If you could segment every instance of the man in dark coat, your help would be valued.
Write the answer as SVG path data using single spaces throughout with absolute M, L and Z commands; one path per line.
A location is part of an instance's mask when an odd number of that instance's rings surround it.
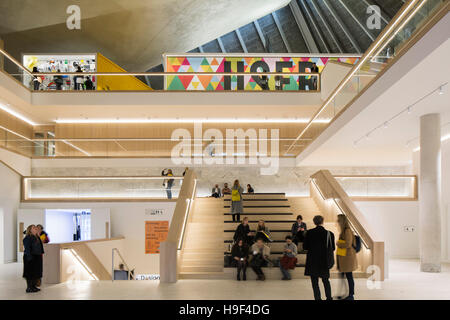
M 321 300 L 321 295 L 318 282 L 321 277 L 324 287 L 327 300 L 332 300 L 331 288 L 329 280 L 330 274 L 329 270 L 332 266 L 332 262 L 334 258 L 335 242 L 334 234 L 323 227 L 324 218 L 321 216 L 316 216 L 312 219 L 317 228 L 308 230 L 303 243 L 303 249 L 307 250 L 307 254 L 305 271 L 305 275 L 310 276 L 315 300 Z

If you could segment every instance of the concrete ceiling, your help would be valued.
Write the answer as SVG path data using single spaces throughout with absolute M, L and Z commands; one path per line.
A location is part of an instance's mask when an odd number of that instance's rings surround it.
M 387 90 L 380 95 L 324 142 L 299 160 L 299 165 L 316 165 L 320 166 L 341 165 L 406 165 L 412 162 L 413 152 L 419 145 L 420 116 L 430 113 L 441 113 L 442 136 L 450 135 L 450 84 L 444 85 L 443 90 L 444 94 L 440 95 L 438 89 L 440 85 L 450 82 L 450 59 L 450 41 L 447 36 L 447 40 L 427 55 L 425 59 L 415 63 L 415 67 Z M 383 124 L 393 116 L 420 100 L 422 100 L 413 106 L 410 113 L 406 112 L 388 123 L 386 129 Z M 365 138 L 366 134 L 378 126 L 382 126 L 369 135 L 369 139 Z M 363 137 L 355 147 L 353 142 Z M 389 72 L 385 76 L 390 77 Z M 410 58 L 405 55 L 405 59 Z
M 40 0 L 1 0 L 0 5 L 0 36 L 5 42 L 5 49 L 18 59 L 23 52 L 58 53 L 100 52 L 130 72 L 145 71 L 161 62 L 161 54 L 168 52 L 186 52 L 196 47 L 266 15 L 288 4 L 290 0 L 217 0 L 213 1 L 203 0 L 129 0 L 125 1 L 113 0 L 80 0 L 75 2 L 70 0 Z M 66 12 L 68 6 L 77 4 L 81 10 L 81 30 L 67 30 L 66 19 L 70 16 Z

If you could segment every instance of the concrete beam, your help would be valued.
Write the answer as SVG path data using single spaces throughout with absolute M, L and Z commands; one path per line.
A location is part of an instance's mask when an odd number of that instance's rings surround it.
M 226 49 L 225 48 L 222 40 L 220 36 L 219 38 L 217 38 L 218 43 L 220 48 L 222 52 L 222 53 L 226 53 Z
M 248 51 L 242 36 L 239 30 L 240 29 L 236 29 L 235 32 L 239 40 L 241 46 L 244 52 L 244 53 L 248 53 Z
M 313 0 L 311 0 L 311 3 L 318 15 L 321 20 L 325 26 L 325 27 L 331 36 L 336 45 L 341 53 L 343 53 L 344 52 L 342 47 L 334 34 L 331 29 L 331 28 L 323 16 L 323 15 L 320 8 L 317 6 Z
M 330 4 L 327 0 L 323 0 L 323 2 L 331 14 L 352 44 L 358 54 L 362 52 L 361 48 L 358 43 L 355 39 L 350 31 L 331 5 Z
M 299 6 L 297 1 L 296 0 L 292 0 L 289 5 L 292 13 L 296 21 L 298 27 L 306 44 L 310 53 L 316 53 L 320 52 L 320 51 L 312 35 L 305 18 L 302 13 Z
M 351 16 L 354 20 L 367 35 L 373 42 L 375 39 L 375 38 L 369 31 L 357 18 L 347 5 L 341 0 L 338 0 L 339 2 L 346 10 Z
M 274 12 L 273 11 L 272 16 L 276 24 L 278 30 L 282 38 L 284 44 L 286 48 L 289 53 L 292 52 L 286 36 L 282 28 L 282 26 L 279 20 L 276 12 Z
M 307 5 L 302 1 L 300 1 L 300 3 L 306 13 L 314 28 L 316 33 L 319 37 L 327 52 L 329 53 L 331 52 L 325 40 L 324 39 L 320 29 L 318 28 L 316 23 L 315 22 L 311 12 Z

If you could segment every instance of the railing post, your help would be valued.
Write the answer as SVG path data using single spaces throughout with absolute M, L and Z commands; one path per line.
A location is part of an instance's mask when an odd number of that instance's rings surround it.
M 111 274 L 112 282 L 114 282 L 114 250 L 115 250 L 113 247 L 112 252 L 112 267 Z
M 168 241 L 160 242 L 160 283 L 175 283 L 177 280 L 177 256 L 178 252 L 177 243 L 172 242 Z

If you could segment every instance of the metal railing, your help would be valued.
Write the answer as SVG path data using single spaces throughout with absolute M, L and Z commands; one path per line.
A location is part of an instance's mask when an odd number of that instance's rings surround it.
M 115 252 L 117 253 L 121 261 L 126 268 L 126 270 L 120 270 L 123 271 L 127 271 L 127 280 L 131 280 L 132 278 L 131 273 L 132 269 L 129 268 L 129 267 L 122 256 L 120 252 L 117 248 L 113 248 L 112 251 L 112 261 L 111 278 L 113 283 L 115 279 Z

